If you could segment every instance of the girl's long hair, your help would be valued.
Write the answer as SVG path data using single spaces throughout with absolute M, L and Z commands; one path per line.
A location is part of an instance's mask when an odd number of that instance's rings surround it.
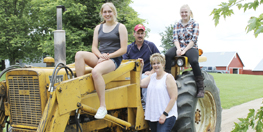
M 107 2 L 103 4 L 100 10 L 100 16 L 102 21 L 101 24 L 106 23 L 106 20 L 104 20 L 103 15 L 103 8 L 107 5 L 110 7 L 113 12 L 114 16 L 114 21 L 117 22 L 117 11 L 113 3 L 111 2 Z
M 180 10 L 183 8 L 187 8 L 190 12 L 190 17 L 193 18 L 193 13 L 188 5 L 189 4 L 184 4 L 186 5 L 181 6 Z

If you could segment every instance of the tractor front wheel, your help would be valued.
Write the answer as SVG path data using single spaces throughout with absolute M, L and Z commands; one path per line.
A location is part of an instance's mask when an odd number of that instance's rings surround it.
M 209 74 L 205 72 L 202 72 L 204 79 L 205 93 L 204 98 L 199 99 L 195 97 L 196 95 L 197 90 L 196 89 L 196 85 L 194 80 L 194 76 L 192 72 L 189 72 L 185 73 L 177 79 L 178 93 L 177 106 L 178 104 L 178 115 L 175 126 L 174 125 L 173 131 L 176 132 L 200 132 L 207 131 L 216 132 L 220 132 L 221 122 L 221 104 L 219 94 L 219 90 L 216 86 L 213 78 L 214 77 Z

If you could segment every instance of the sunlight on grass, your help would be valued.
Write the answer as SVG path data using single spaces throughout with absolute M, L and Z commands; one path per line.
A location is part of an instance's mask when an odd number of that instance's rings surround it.
M 223 109 L 226 109 L 231 107 L 237 105 L 256 99 L 261 98 L 263 97 L 263 76 L 261 75 L 254 75 L 234 74 L 227 74 L 209 73 L 213 76 L 217 86 L 220 90 L 221 105 Z
M 3 75 L 2 76 L 0 79 L 0 81 L 6 80 L 5 79 L 5 75 L 6 73 Z M 0 72 L 1 72 L 1 71 L 0 70 Z

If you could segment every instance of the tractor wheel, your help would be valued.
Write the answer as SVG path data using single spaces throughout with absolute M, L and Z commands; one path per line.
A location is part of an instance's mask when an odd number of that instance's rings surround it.
M 213 76 L 205 72 L 202 72 L 202 73 L 204 77 L 205 94 L 204 98 L 199 99 L 195 97 L 197 92 L 193 72 L 191 71 L 192 72 L 183 73 L 183 75 L 179 77 L 178 77 L 177 81 L 178 91 L 178 97 L 177 101 L 178 109 L 178 115 L 175 126 L 174 127 L 172 131 L 175 132 L 211 132 L 220 132 L 221 126 L 221 110 L 222 112 L 220 98 L 219 94 L 219 90 L 216 86 Z

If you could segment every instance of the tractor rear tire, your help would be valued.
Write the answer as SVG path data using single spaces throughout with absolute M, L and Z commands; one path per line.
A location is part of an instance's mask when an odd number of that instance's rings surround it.
M 175 132 L 209 132 L 207 131 L 214 132 L 220 132 L 221 128 L 221 111 L 222 111 L 220 98 L 219 94 L 219 90 L 216 86 L 215 82 L 212 76 L 206 72 L 201 72 L 204 77 L 205 94 L 204 97 L 199 99 L 195 97 L 197 92 L 196 88 L 196 84 L 194 80 L 194 76 L 192 70 L 191 72 L 187 72 L 182 75 L 178 77 L 177 81 L 178 91 L 178 97 L 177 101 L 178 109 L 178 116 L 175 124 L 172 131 Z

